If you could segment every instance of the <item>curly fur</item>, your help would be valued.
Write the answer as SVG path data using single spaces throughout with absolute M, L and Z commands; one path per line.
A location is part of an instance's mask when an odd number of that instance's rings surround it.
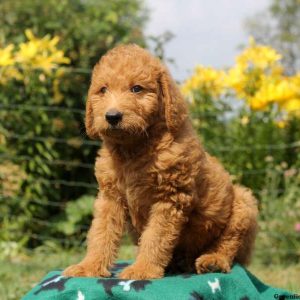
M 248 189 L 238 185 L 233 185 L 228 174 L 217 160 L 206 153 L 196 136 L 188 116 L 186 104 L 177 86 L 164 65 L 145 50 L 135 45 L 117 46 L 101 58 L 93 72 L 86 108 L 86 132 L 91 138 L 103 140 L 103 144 L 96 161 L 95 173 L 101 191 L 95 202 L 95 213 L 88 236 L 87 254 L 79 264 L 68 267 L 63 274 L 67 276 L 110 276 L 109 269 L 116 257 L 121 237 L 127 227 L 138 245 L 138 251 L 136 262 L 123 270 L 119 277 L 126 279 L 145 279 L 162 277 L 165 271 L 195 271 L 202 273 L 217 271 L 229 272 L 233 261 L 246 265 L 249 261 L 252 247 L 255 239 L 257 210 L 256 200 Z M 112 108 L 123 113 L 123 120 L 116 126 L 111 127 L 105 119 L 105 113 Z M 143 90 L 134 94 L 130 88 L 135 85 L 143 86 Z M 104 86 L 108 89 L 104 94 L 100 89 Z

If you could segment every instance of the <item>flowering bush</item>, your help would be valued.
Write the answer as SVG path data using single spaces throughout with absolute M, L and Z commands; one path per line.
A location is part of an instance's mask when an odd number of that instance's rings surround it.
M 35 37 L 31 30 L 27 29 L 24 34 L 29 39 L 25 42 L 21 43 L 17 46 L 11 44 L 1 49 L 0 47 L 0 85 L 8 85 L 10 80 L 22 81 L 26 84 L 32 75 L 32 71 L 40 71 L 40 81 L 45 81 L 45 75 L 53 77 L 53 84 L 54 100 L 60 101 L 62 96 L 58 89 L 59 79 L 63 74 L 63 69 L 60 64 L 70 64 L 70 59 L 64 56 L 64 52 L 56 47 L 60 39 L 56 36 L 52 38 L 48 35 L 42 38 Z
M 205 92 L 214 97 L 220 97 L 221 94 L 244 100 L 251 109 L 263 111 L 270 108 L 272 106 L 277 109 L 290 114 L 298 114 L 300 109 L 300 73 L 293 76 L 285 76 L 284 69 L 280 62 L 281 55 L 271 48 L 267 46 L 257 45 L 251 37 L 250 44 L 236 59 L 236 64 L 232 67 L 225 71 L 216 70 L 210 67 L 197 66 L 193 75 L 183 84 L 182 91 L 188 96 L 200 90 Z
M 146 42 L 143 29 L 148 16 L 142 1 L 136 0 L 109 1 L 77 0 L 68 1 L 46 0 L 42 1 L 2 0 L 0 4 L 1 17 L 0 22 L 1 32 L 0 53 L 0 227 L 1 253 L 6 246 L 18 244 L 15 249 L 20 249 L 25 246 L 34 247 L 51 242 L 56 244 L 71 245 L 85 235 L 83 227 L 92 214 L 82 210 L 78 212 L 76 223 L 66 216 L 73 203 L 84 203 L 82 196 L 96 193 L 93 163 L 100 143 L 85 140 L 84 117 L 85 98 L 90 81 L 91 68 L 108 49 L 121 42 L 134 43 L 145 46 Z
M 82 196 L 96 193 L 93 162 L 100 143 L 85 140 L 84 117 L 85 98 L 90 81 L 91 68 L 108 49 L 121 42 L 134 43 L 145 46 L 146 42 L 143 30 L 147 17 L 142 1 L 136 0 L 109 1 L 77 0 L 68 1 L 46 0 L 42 1 L 2 0 L 0 4 L 1 17 L 0 22 L 1 31 L 0 52 L 0 225 L 1 254 L 6 245 L 20 244 L 14 249 L 19 249 L 25 246 L 34 247 L 51 242 L 57 244 L 70 245 L 85 236 L 83 227 L 92 214 L 82 210 L 78 211 L 76 222 L 67 216 L 70 207 L 74 207 L 73 203 L 84 203 Z
M 19 44 L 17 51 L 13 43 L 0 50 L 1 57 L 0 62 L 0 67 L 15 66 L 19 65 L 23 68 L 40 68 L 46 70 L 50 70 L 56 67 L 61 64 L 70 64 L 70 59 L 64 56 L 63 51 L 57 49 L 57 43 L 59 42 L 59 38 L 57 36 L 52 38 L 48 35 L 42 38 L 35 37 L 31 30 L 27 29 L 25 32 L 25 36 L 27 37 L 28 41 Z
M 281 55 L 270 47 L 256 44 L 254 40 L 250 38 L 250 45 L 237 56 L 235 65 L 225 70 L 219 70 L 209 67 L 197 66 L 193 75 L 183 83 L 182 90 L 189 100 L 194 125 L 204 140 L 207 147 L 227 163 L 234 174 L 245 169 L 265 168 L 264 157 L 269 154 L 274 155 L 276 159 L 286 161 L 290 164 L 298 163 L 298 150 L 299 136 L 298 132 L 300 112 L 300 73 L 292 76 L 285 75 L 284 69 L 280 62 Z M 251 162 L 241 161 L 242 165 L 234 163 L 241 158 L 231 156 L 230 152 L 240 151 L 245 152 L 251 152 L 251 148 L 255 150 L 256 157 Z M 255 185 L 247 184 L 255 188 L 261 188 L 259 179 Z M 274 148 L 282 147 L 281 151 L 273 151 Z M 248 145 L 249 149 L 241 150 Z
M 40 38 L 34 36 L 31 30 L 25 30 L 27 40 L 17 45 L 10 44 L 0 49 L 0 116 L 1 120 L 0 129 L 0 200 L 1 204 L 0 215 L 1 226 L 0 237 L 3 242 L 14 240 L 24 245 L 30 240 L 29 236 L 23 234 L 22 229 L 30 233 L 35 226 L 37 231 L 40 227 L 31 223 L 31 218 L 34 213 L 40 212 L 41 216 L 45 216 L 45 207 L 34 205 L 33 201 L 38 200 L 45 204 L 51 195 L 55 199 L 55 189 L 49 185 L 48 179 L 61 176 L 65 171 L 57 167 L 50 167 L 49 161 L 60 156 L 60 149 L 49 140 L 43 141 L 39 140 L 38 136 L 57 136 L 61 130 L 56 125 L 53 119 L 49 118 L 49 112 L 39 110 L 39 106 L 46 106 L 57 105 L 63 98 L 60 85 L 64 75 L 64 69 L 62 64 L 67 64 L 71 62 L 58 47 L 59 38 L 47 36 Z M 74 129 L 67 125 L 64 129 L 66 134 L 70 134 Z M 66 116 L 57 114 L 56 118 L 63 120 Z M 41 177 L 46 181 L 40 181 Z M 34 142 L 37 137 L 38 143 Z M 75 122 L 70 120 L 71 124 Z
M 299 260 L 300 236 L 295 234 L 294 225 L 299 223 L 300 216 L 297 212 L 299 204 L 300 130 L 300 73 L 293 75 L 286 75 L 283 67 L 280 62 L 282 56 L 270 47 L 256 44 L 251 38 L 249 45 L 237 56 L 235 65 L 225 70 L 217 70 L 211 67 L 197 66 L 192 76 L 183 83 L 182 90 L 189 102 L 193 124 L 208 151 L 218 157 L 230 172 L 234 181 L 252 188 L 260 202 L 260 222 L 263 232 L 259 235 L 258 244 L 262 259 L 266 262 L 283 261 L 289 257 L 291 261 Z M 273 247 L 279 252 L 272 257 L 264 250 Z M 293 170 L 293 178 L 287 177 L 288 170 Z M 276 178 L 276 180 L 270 182 L 270 178 Z

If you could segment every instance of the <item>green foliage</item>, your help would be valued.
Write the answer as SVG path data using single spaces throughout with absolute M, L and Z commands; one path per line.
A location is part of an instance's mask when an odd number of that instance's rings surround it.
M 182 87 L 183 93 L 189 98 L 191 111 L 194 120 L 194 124 L 208 152 L 218 157 L 232 176 L 234 182 L 240 183 L 252 189 L 259 201 L 260 207 L 261 222 L 265 221 L 265 235 L 270 239 L 261 239 L 262 250 L 266 249 L 268 241 L 276 246 L 272 260 L 298 261 L 300 257 L 296 250 L 299 245 L 299 236 L 295 235 L 290 223 L 285 220 L 280 220 L 280 215 L 276 213 L 274 221 L 268 211 L 272 208 L 281 213 L 286 212 L 287 208 L 292 211 L 298 209 L 297 196 L 299 192 L 299 177 L 293 181 L 287 183 L 283 170 L 277 171 L 278 166 L 283 166 L 287 170 L 295 170 L 295 175 L 299 174 L 300 157 L 299 148 L 300 144 L 299 85 L 299 75 L 288 76 L 284 75 L 289 72 L 280 62 L 282 56 L 269 46 L 256 44 L 254 40 L 250 38 L 250 44 L 236 58 L 236 63 L 231 67 L 225 70 L 218 70 L 211 67 L 196 66 L 194 73 L 185 82 Z M 292 14 L 293 13 L 286 1 L 275 1 L 278 5 L 279 11 L 283 12 L 285 8 Z M 277 221 L 280 226 L 274 226 L 277 236 L 281 237 L 281 242 L 275 240 L 269 226 Z M 276 176 L 276 181 L 272 186 L 268 181 L 270 174 Z M 299 215 L 295 215 L 293 220 L 296 224 L 300 223 Z M 292 247 L 288 247 L 288 243 L 294 243 Z M 271 160 L 275 165 L 270 165 Z M 279 204 L 285 203 L 286 207 Z
M 257 192 L 264 188 L 266 171 L 269 167 L 268 162 L 265 158 L 269 156 L 277 163 L 285 162 L 289 167 L 294 166 L 299 166 L 300 160 L 299 152 L 297 146 L 297 142 L 300 138 L 299 130 L 300 126 L 299 119 L 296 117 L 287 121 L 284 128 L 279 127 L 277 120 L 280 115 L 274 110 L 254 111 L 244 106 L 232 106 L 232 98 L 222 97 L 216 99 L 209 94 L 204 93 L 200 90 L 194 93 L 193 101 L 190 105 L 190 111 L 194 127 L 208 152 L 218 157 L 233 176 L 236 181 L 245 185 Z
M 84 239 L 86 234 L 86 230 L 89 226 L 91 222 L 91 218 L 93 210 L 93 204 L 95 200 L 95 196 L 89 196 L 85 195 L 76 200 L 68 202 L 64 211 L 63 216 L 60 216 L 58 222 L 54 223 L 54 231 L 61 232 L 64 236 L 73 237 Z
M 231 142 L 226 139 L 224 139 L 223 132 L 226 125 L 227 114 L 231 113 L 232 111 L 231 107 L 224 101 L 215 101 L 214 97 L 204 91 L 198 90 L 200 91 L 195 92 L 193 101 L 190 106 L 190 111 L 192 120 L 194 127 L 197 131 L 205 146 L 209 151 L 215 153 L 221 145 L 225 148 L 227 142 Z
M 194 93 L 194 99 L 190 106 L 193 123 L 207 151 L 220 159 L 225 167 L 231 174 L 234 182 L 240 183 L 252 189 L 259 201 L 260 214 L 259 219 L 260 228 L 257 240 L 255 256 L 263 263 L 267 264 L 280 263 L 292 263 L 300 261 L 300 232 L 295 229 L 296 224 L 300 223 L 299 205 L 300 187 L 299 166 L 300 162 L 299 143 L 300 122 L 297 116 L 286 122 L 284 127 L 280 128 L 277 121 L 278 113 L 274 110 L 268 110 L 256 112 L 244 107 L 233 107 L 228 99 L 221 97 L 217 100 L 199 90 Z
M 300 220 L 300 201 L 299 203 L 300 191 L 299 184 L 300 180 L 300 176 L 295 169 L 286 169 L 286 164 L 276 165 L 273 160 L 269 160 L 269 170 L 266 175 L 265 183 L 265 187 L 261 192 L 261 196 L 260 231 L 257 240 L 256 255 L 262 263 L 269 264 L 292 263 L 300 261 Z
M 82 1 L 78 0 L 48 0 L 44 1 L 34 0 L 18 0 L 14 1 L 4 0 L 0 4 L 0 17 L 1 37 L 2 43 L 18 43 L 25 40 L 23 34 L 24 30 L 30 28 L 38 36 L 44 36 L 49 33 L 52 36 L 59 36 L 61 39 L 61 46 L 67 56 L 71 58 L 73 66 L 84 68 L 89 68 L 94 65 L 101 55 L 116 44 L 124 42 L 135 42 L 142 45 L 146 45 L 143 33 L 143 27 L 147 19 L 146 11 L 141 0 L 113 0 L 115 1 L 103 0 L 99 1 L 93 0 Z
M 19 84 L 17 94 L 15 83 L 9 83 L 0 91 L 1 104 L 8 108 L 0 112 L 2 122 L 0 129 L 5 138 L 7 150 L 2 155 L 2 168 L 9 163 L 16 167 L 9 169 L 8 177 L 2 179 L 2 186 L 14 185 L 14 181 L 20 181 L 19 188 L 7 191 L 2 188 L 1 195 L 1 201 L 7 203 L 0 208 L 3 224 L 0 236 L 5 240 L 10 240 L 12 236 L 19 242 L 26 231 L 29 241 L 33 242 L 30 236 L 41 232 L 50 233 L 50 228 L 45 228 L 45 224 L 38 221 L 32 221 L 32 216 L 37 216 L 41 220 L 46 220 L 60 213 L 64 203 L 92 190 L 94 181 L 93 167 L 80 167 L 77 163 L 83 164 L 88 162 L 89 154 L 93 152 L 91 163 L 94 159 L 96 147 L 91 145 L 86 146 L 80 136 L 80 127 L 83 127 L 82 114 L 78 114 L 71 111 L 48 111 L 40 108 L 56 106 L 53 102 L 53 96 L 52 87 L 55 77 L 51 75 L 45 76 L 42 71 L 35 70 L 27 74 L 28 82 L 23 85 Z M 71 183 L 75 181 L 85 183 L 85 185 L 75 183 Z M 39 241 L 31 245 L 39 245 Z M 26 105 L 23 104 L 26 99 Z M 25 107 L 30 109 L 21 109 Z
M 80 233 L 75 230 L 77 222 L 85 221 L 90 210 L 83 213 L 77 220 L 70 219 L 70 211 L 74 210 L 74 205 L 82 205 L 85 200 L 88 208 L 91 200 L 79 197 L 86 194 L 97 194 L 93 165 L 100 143 L 85 140 L 84 118 L 85 98 L 89 85 L 91 69 L 103 53 L 118 43 L 133 42 L 145 46 L 146 42 L 143 33 L 143 29 L 147 16 L 142 0 L 107 0 L 97 1 L 65 0 L 61 1 L 53 0 L 40 1 L 36 0 L 15 1 L 3 0 L 0 4 L 0 48 L 12 43 L 17 44 L 25 41 L 24 29 L 31 29 L 36 37 L 41 38 L 47 34 L 61 38 L 57 48 L 64 50 L 65 55 L 71 59 L 70 67 L 56 69 L 46 72 L 39 69 L 24 69 L 21 65 L 18 70 L 22 75 L 22 80 L 17 78 L 7 81 L 0 89 L 0 206 L 0 240 L 6 243 L 17 242 L 19 246 L 37 247 L 51 237 L 60 241 L 71 235 L 78 237 Z M 69 205 L 68 202 L 79 198 L 78 202 Z M 65 223 L 61 222 L 58 216 L 68 219 Z

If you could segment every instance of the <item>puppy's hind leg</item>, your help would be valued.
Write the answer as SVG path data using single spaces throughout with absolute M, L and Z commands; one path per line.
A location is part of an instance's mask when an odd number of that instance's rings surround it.
M 235 186 L 234 191 L 235 195 L 232 210 L 232 214 L 227 226 L 219 238 L 206 252 L 196 259 L 195 266 L 198 273 L 204 273 L 220 271 L 223 272 L 229 272 L 234 261 L 244 264 L 249 263 L 252 249 L 254 244 L 255 236 L 257 225 L 257 215 L 258 213 L 256 201 L 251 192 L 245 188 L 240 186 Z

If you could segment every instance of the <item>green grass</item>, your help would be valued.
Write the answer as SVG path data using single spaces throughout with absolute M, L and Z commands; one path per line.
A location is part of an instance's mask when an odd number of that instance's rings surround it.
M 285 266 L 281 265 L 273 265 L 267 266 L 263 265 L 258 262 L 254 261 L 247 269 L 252 273 L 264 283 L 275 287 L 282 288 L 295 293 L 300 294 L 300 264 L 290 265 Z
M 14 260 L 1 262 L 0 273 L 0 300 L 18 300 L 36 284 L 49 270 L 62 269 L 70 264 L 78 262 L 83 256 L 83 252 L 79 253 L 74 251 L 68 251 L 52 252 L 48 248 L 46 252 L 40 251 L 31 252 L 31 254 L 21 256 Z M 300 274 L 300 264 L 286 267 L 277 265 L 269 267 L 263 266 L 258 263 L 254 263 L 248 269 L 264 282 L 273 286 L 283 288 L 291 291 L 295 293 L 300 293 L 300 286 L 299 282 Z M 130 259 L 134 258 L 135 250 L 133 246 L 122 246 L 119 256 L 120 259 Z
M 18 300 L 28 292 L 33 287 L 39 282 L 41 278 L 47 274 L 51 270 L 57 270 L 65 268 L 69 265 L 80 261 L 84 254 L 83 252 L 76 252 L 75 250 L 69 251 L 53 251 L 52 254 L 50 249 L 43 251 L 30 252 L 26 255 L 19 256 L 11 261 L 0 261 L 0 300 Z M 135 250 L 133 246 L 122 246 L 119 255 L 119 259 L 133 259 L 135 255 Z

